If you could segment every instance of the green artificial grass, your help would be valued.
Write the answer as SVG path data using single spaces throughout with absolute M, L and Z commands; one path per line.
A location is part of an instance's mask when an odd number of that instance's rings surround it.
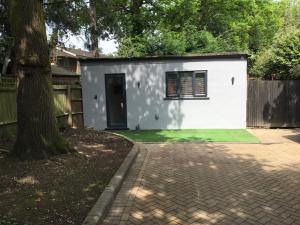
M 251 134 L 245 129 L 184 129 L 182 130 L 149 130 L 133 131 L 129 130 L 121 131 L 114 132 L 123 135 L 135 141 L 140 142 L 188 142 L 192 141 L 215 142 L 228 142 L 255 143 L 259 143 L 258 138 Z

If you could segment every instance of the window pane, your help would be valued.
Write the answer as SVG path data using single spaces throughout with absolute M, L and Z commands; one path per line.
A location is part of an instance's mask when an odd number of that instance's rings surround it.
M 177 74 L 175 73 L 168 73 L 166 74 L 167 78 L 167 96 L 169 97 L 173 96 L 177 96 L 178 95 L 177 92 Z
M 195 82 L 194 86 L 195 90 L 195 95 L 206 95 L 206 89 L 205 84 L 206 86 L 206 80 L 205 82 L 206 77 L 205 72 L 199 72 L 195 73 Z
M 192 84 L 193 76 L 193 72 L 181 72 L 179 73 L 180 77 L 180 95 L 183 96 L 193 96 L 193 89 Z

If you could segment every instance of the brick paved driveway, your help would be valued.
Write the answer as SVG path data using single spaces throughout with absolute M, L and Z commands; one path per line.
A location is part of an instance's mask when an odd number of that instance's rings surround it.
M 288 141 L 274 144 L 215 144 L 208 143 L 194 144 L 190 143 L 162 144 L 145 144 L 143 149 L 125 181 L 108 215 L 103 224 L 107 225 L 128 224 L 141 224 L 145 225 L 164 224 L 227 224 L 231 225 L 240 224 L 268 224 L 273 225 L 300 224 L 300 144 Z

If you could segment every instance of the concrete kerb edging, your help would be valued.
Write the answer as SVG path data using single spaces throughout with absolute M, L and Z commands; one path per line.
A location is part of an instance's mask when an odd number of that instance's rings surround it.
M 107 134 L 112 134 L 116 136 L 121 137 L 125 139 L 134 144 L 140 143 L 142 142 L 137 142 L 132 139 L 131 139 L 124 135 L 112 132 L 106 131 L 100 131 Z
M 93 207 L 90 211 L 82 224 L 83 225 L 98 225 L 102 223 L 110 208 L 123 182 L 127 175 L 129 170 L 134 162 L 140 150 L 140 144 L 136 143 L 129 139 L 125 137 L 124 138 L 126 139 L 134 144 L 133 148 L 132 149 L 127 156 L 123 162 L 120 167 L 114 175 L 107 187 L 106 187 L 97 201 Z M 105 132 L 111 134 L 113 133 L 107 132 Z M 119 136 L 124 136 L 120 135 L 116 135 Z

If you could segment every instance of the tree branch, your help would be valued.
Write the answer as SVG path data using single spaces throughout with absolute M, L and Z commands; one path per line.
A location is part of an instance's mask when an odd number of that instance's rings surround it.
M 71 0 L 58 0 L 54 2 L 44 2 L 43 4 L 44 6 L 51 5 L 56 5 L 60 4 L 69 3 L 73 1 Z M 86 1 L 85 3 L 88 4 L 86 3 L 90 3 L 90 1 Z

